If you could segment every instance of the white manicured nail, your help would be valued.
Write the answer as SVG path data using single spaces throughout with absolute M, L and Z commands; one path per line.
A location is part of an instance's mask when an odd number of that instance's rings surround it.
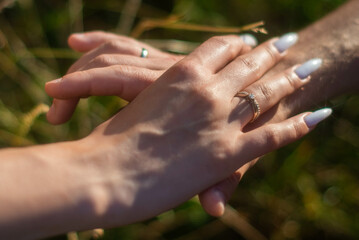
M 301 80 L 302 79 L 306 79 L 311 73 L 315 71 L 319 68 L 321 67 L 322 63 L 322 59 L 318 58 L 314 58 L 306 62 L 300 66 L 295 70 L 295 72 Z
M 304 117 L 304 120 L 308 127 L 311 128 L 313 127 L 325 119 L 329 117 L 332 113 L 332 109 L 330 108 L 325 108 L 316 111 Z
M 254 47 L 258 45 L 258 42 L 256 38 L 251 34 L 242 34 L 238 36 L 243 40 L 243 42 L 246 44 L 252 47 Z
M 285 51 L 296 43 L 298 39 L 298 35 L 295 33 L 288 33 L 280 37 L 275 43 L 274 41 L 274 45 L 280 53 L 284 52 Z

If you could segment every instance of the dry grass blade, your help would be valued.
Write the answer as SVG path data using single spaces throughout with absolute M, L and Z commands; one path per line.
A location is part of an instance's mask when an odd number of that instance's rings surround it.
M 35 143 L 23 137 L 19 136 L 16 135 L 7 131 L 3 130 L 0 129 L 0 137 L 1 135 L 0 141 L 10 145 L 13 146 L 27 146 L 35 144 Z
M 23 137 L 27 135 L 33 124 L 35 120 L 40 114 L 48 112 L 49 108 L 50 107 L 44 104 L 39 104 L 32 110 L 29 113 L 25 114 L 21 121 L 22 124 L 20 125 L 18 133 L 18 136 L 22 136 Z
M 72 32 L 82 32 L 83 30 L 83 15 L 82 10 L 83 12 L 83 7 L 82 0 L 70 0 L 69 3 L 69 12 L 70 20 L 72 27 Z
M 58 48 L 60 49 L 50 48 L 30 48 L 24 52 L 20 52 L 18 56 L 22 58 L 31 58 L 35 56 L 35 57 L 42 58 L 51 58 L 55 57 L 57 59 L 78 59 L 81 55 L 80 53 L 73 51 L 69 49 L 64 49 Z
M 266 240 L 267 238 L 249 223 L 245 218 L 229 205 L 226 205 L 226 210 L 224 214 L 220 219 L 225 224 L 233 229 L 243 236 L 245 239 L 250 240 Z
M 191 52 L 197 47 L 198 47 L 199 43 L 184 41 L 180 40 L 162 39 L 142 39 L 142 41 L 147 43 L 150 45 L 162 50 L 169 52 L 171 52 L 183 54 L 187 54 Z
M 122 34 L 128 35 L 130 32 L 134 21 L 138 11 L 141 5 L 142 1 L 140 0 L 127 0 L 123 9 L 121 13 L 121 17 L 117 28 L 117 31 Z
M 257 32 L 266 33 L 266 31 L 263 27 L 264 23 L 265 22 L 261 21 L 240 27 L 217 27 L 205 25 L 201 25 L 188 23 L 179 22 L 177 17 L 172 16 L 166 19 L 147 19 L 140 22 L 136 27 L 131 34 L 132 37 L 138 38 L 144 32 L 156 28 L 175 29 L 179 30 L 196 31 L 204 32 L 223 33 L 239 33 L 245 31 L 253 31 Z

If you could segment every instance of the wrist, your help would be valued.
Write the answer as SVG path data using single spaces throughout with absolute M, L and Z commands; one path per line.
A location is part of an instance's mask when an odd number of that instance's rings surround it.
M 85 192 L 83 194 L 89 206 L 87 214 L 88 218 L 93 220 L 94 227 L 107 227 L 124 225 L 138 220 L 136 214 L 132 212 L 132 207 L 135 194 L 138 188 L 135 180 L 133 181 L 135 173 L 129 170 L 132 163 L 130 155 L 135 154 L 132 139 L 127 132 L 109 136 L 97 129 L 93 134 L 79 141 L 77 149 L 79 153 L 75 155 L 86 155 L 86 158 L 77 158 L 75 162 L 75 167 L 85 175 L 86 180 L 83 184 Z

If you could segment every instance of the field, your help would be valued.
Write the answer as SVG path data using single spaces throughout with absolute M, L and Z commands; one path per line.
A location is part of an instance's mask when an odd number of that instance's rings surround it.
M 94 97 L 82 100 L 71 121 L 61 126 L 53 126 L 46 122 L 45 113 L 52 101 L 43 90 L 45 82 L 63 76 L 68 68 L 80 55 L 67 48 L 67 38 L 71 33 L 98 29 L 130 35 L 140 21 L 148 18 L 163 20 L 175 15 L 182 23 L 216 26 L 232 26 L 239 27 L 264 20 L 268 34 L 253 33 L 260 41 L 291 31 L 296 31 L 320 18 L 341 4 L 343 0 L 294 1 L 278 0 L 271 1 L 261 0 L 252 1 L 186 0 L 169 1 L 109 0 L 96 1 L 66 0 L 21 0 L 17 1 L 5 0 L 0 3 L 0 147 L 15 147 L 78 139 L 90 133 L 92 129 L 125 106 L 126 102 L 117 97 Z M 195 198 L 174 209 L 148 221 L 113 229 L 71 233 L 50 239 L 86 240 L 91 239 L 233 239 L 358 239 L 359 232 L 359 96 L 349 95 L 324 102 L 319 106 L 331 106 L 334 111 L 334 115 L 302 140 L 264 157 L 243 179 L 229 203 L 225 216 L 217 219 L 209 216 L 204 212 Z M 189 48 L 209 38 L 215 33 L 162 28 L 154 28 L 141 31 L 138 38 L 172 49 L 168 40 L 177 39 L 176 46 Z

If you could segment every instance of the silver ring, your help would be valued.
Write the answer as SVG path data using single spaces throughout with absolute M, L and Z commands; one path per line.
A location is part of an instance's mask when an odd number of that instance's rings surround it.
M 241 97 L 246 99 L 250 104 L 252 108 L 253 112 L 254 113 L 252 118 L 250 122 L 251 123 L 257 119 L 259 117 L 260 113 L 260 107 L 256 99 L 255 98 L 254 94 L 243 91 L 239 92 L 234 96 L 239 97 Z
M 148 50 L 144 48 L 142 48 L 140 57 L 142 58 L 146 58 L 148 55 Z

